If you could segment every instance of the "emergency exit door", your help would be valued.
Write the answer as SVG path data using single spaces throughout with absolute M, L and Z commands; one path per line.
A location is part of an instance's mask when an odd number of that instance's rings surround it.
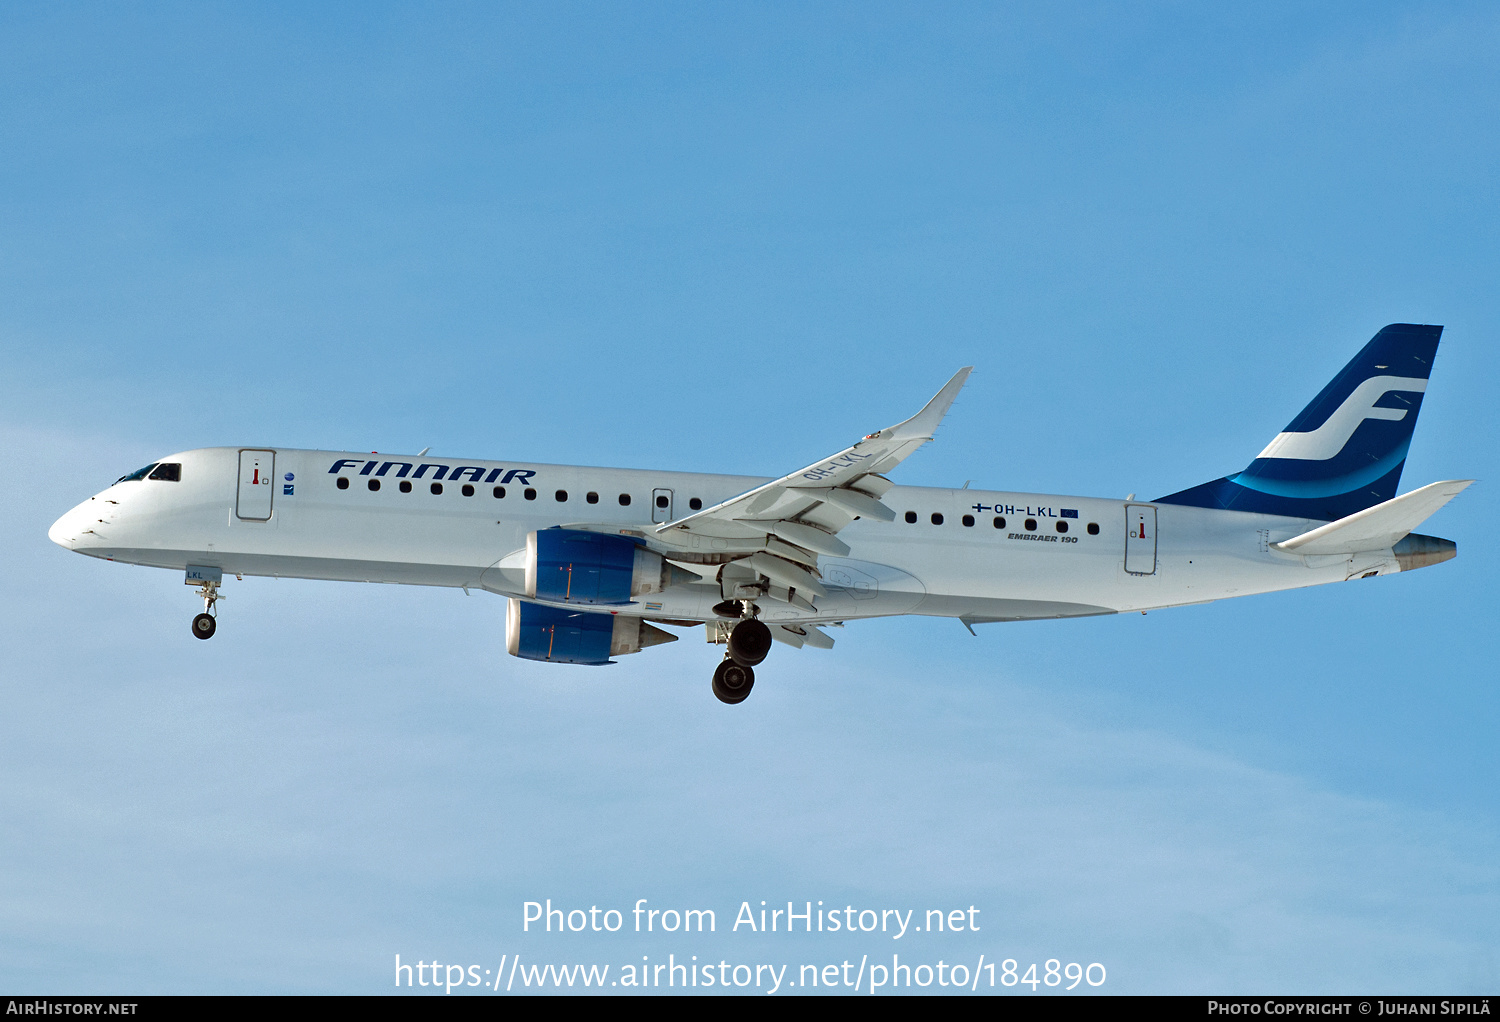
M 1126 505 L 1127 523 L 1125 562 L 1125 572 L 1144 576 L 1154 574 L 1156 569 L 1157 540 L 1156 535 L 1156 510 L 1154 506 L 1142 505 Z
M 653 491 L 652 504 L 652 522 L 657 523 L 665 523 L 673 520 L 673 493 L 671 489 L 658 488 Z
M 272 514 L 274 467 L 275 452 L 270 450 L 241 450 L 239 457 L 239 469 L 236 514 L 239 519 L 253 521 L 268 521 Z

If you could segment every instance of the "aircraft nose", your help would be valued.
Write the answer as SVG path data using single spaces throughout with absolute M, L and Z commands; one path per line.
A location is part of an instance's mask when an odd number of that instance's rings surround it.
M 61 546 L 68 547 L 72 536 L 72 531 L 69 527 L 69 519 L 73 516 L 69 513 L 62 516 L 49 528 L 48 537 L 51 541 Z
M 88 501 L 68 511 L 53 523 L 48 532 L 48 537 L 52 542 L 69 549 L 75 549 L 81 532 L 86 527 L 83 523 L 86 519 Z

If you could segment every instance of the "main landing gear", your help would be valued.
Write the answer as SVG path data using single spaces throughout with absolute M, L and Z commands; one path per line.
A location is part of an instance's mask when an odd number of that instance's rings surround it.
M 743 701 L 749 695 L 754 683 L 754 670 L 750 667 L 741 665 L 726 657 L 714 671 L 712 685 L 713 693 L 721 702 L 732 705 Z
M 754 667 L 762 662 L 768 654 L 772 643 L 772 637 L 768 627 L 754 618 L 748 618 L 740 621 L 729 634 L 726 656 L 714 672 L 712 686 L 715 697 L 727 704 L 737 704 L 747 698 L 754 684 Z
M 207 640 L 216 633 L 216 602 L 223 597 L 218 592 L 218 582 L 205 582 L 196 594 L 204 598 L 205 610 L 193 618 L 191 626 L 192 633 L 196 638 Z

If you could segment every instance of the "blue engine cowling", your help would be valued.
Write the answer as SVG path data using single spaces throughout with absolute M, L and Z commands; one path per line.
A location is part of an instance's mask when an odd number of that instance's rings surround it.
M 526 596 L 548 602 L 593 605 L 626 605 L 639 593 L 660 591 L 662 585 L 663 559 L 631 538 L 603 533 L 554 528 L 538 531 L 527 536 Z
M 610 614 L 585 612 L 545 606 L 513 599 L 509 603 L 507 618 L 507 650 L 512 655 L 528 659 L 565 663 L 597 665 L 609 663 L 616 617 Z
M 609 664 L 611 656 L 637 652 L 644 647 L 674 641 L 676 636 L 657 628 L 636 617 L 540 605 L 512 598 L 508 602 L 506 629 L 507 651 L 513 656 L 540 661 L 592 665 Z

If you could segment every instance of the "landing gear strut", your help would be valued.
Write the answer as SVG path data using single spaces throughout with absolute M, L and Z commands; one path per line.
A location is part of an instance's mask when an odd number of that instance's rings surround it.
M 216 602 L 223 598 L 218 592 L 218 582 L 205 582 L 196 594 L 204 599 L 205 610 L 193 618 L 191 629 L 193 635 L 197 638 L 205 640 L 212 637 L 216 630 Z

